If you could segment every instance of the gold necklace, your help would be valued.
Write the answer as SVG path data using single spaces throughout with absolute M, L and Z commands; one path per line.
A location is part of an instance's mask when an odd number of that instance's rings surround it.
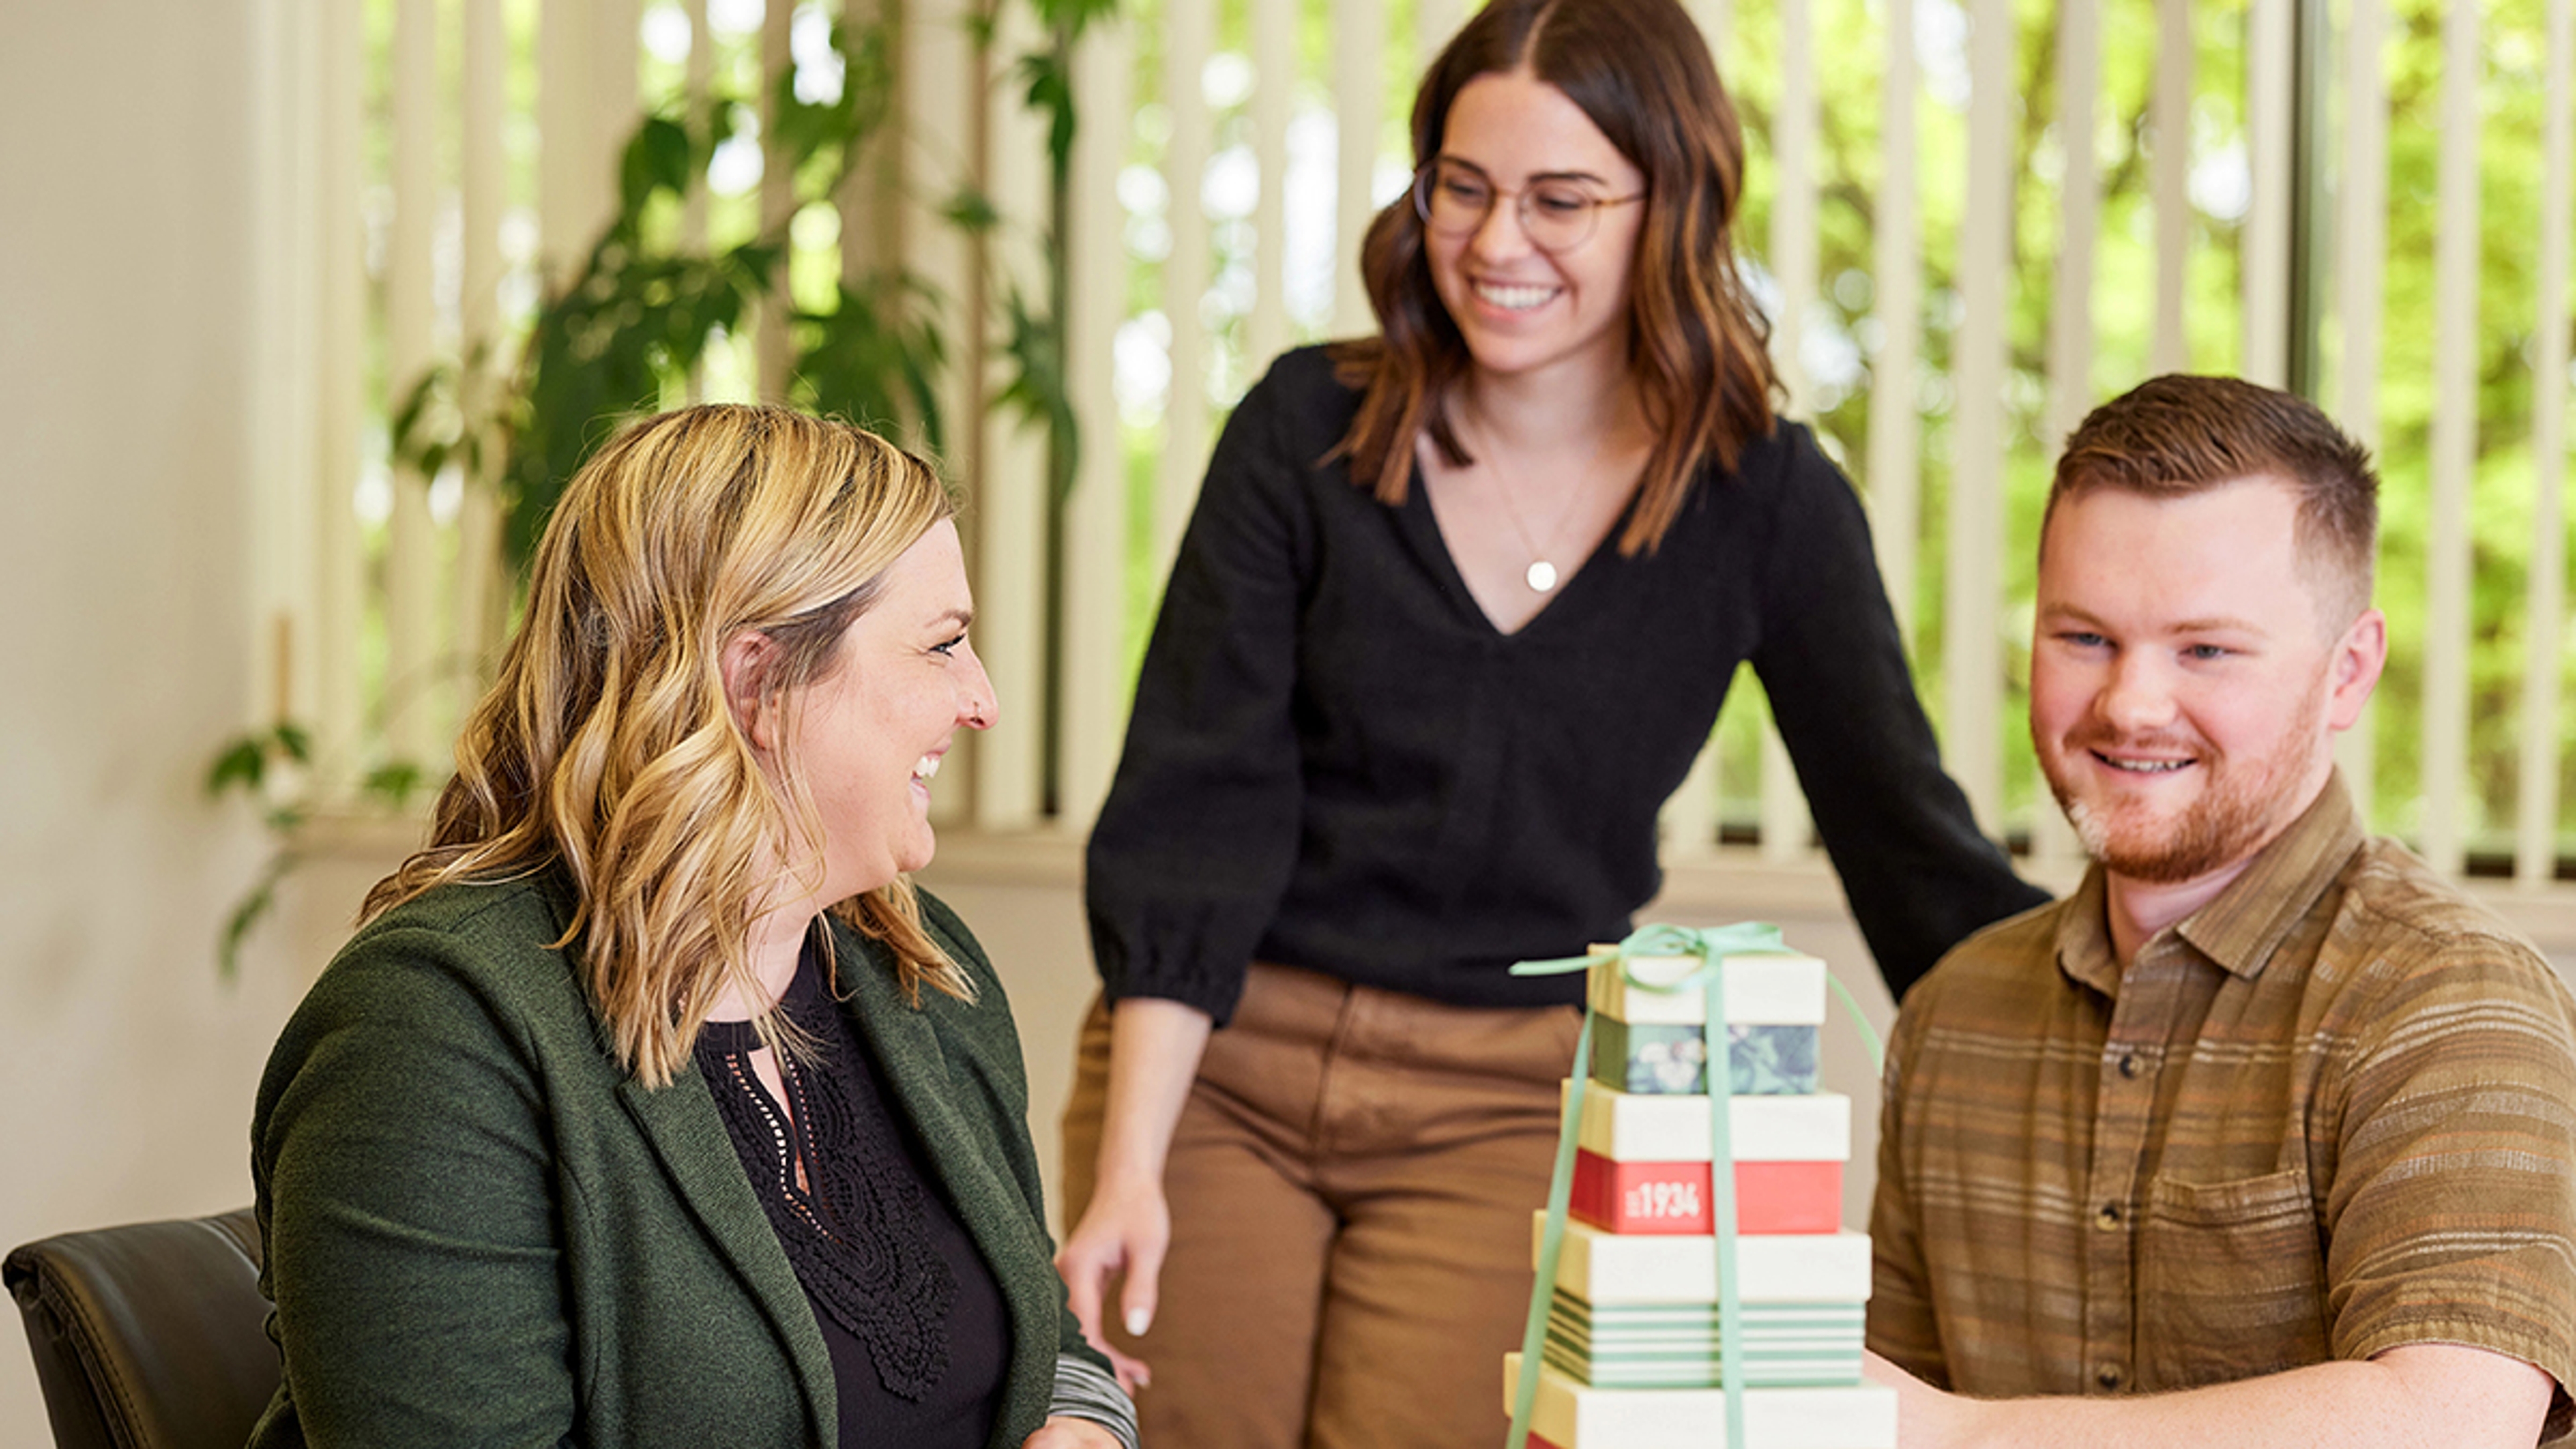
M 1524 573 L 1524 581 L 1531 590 L 1544 595 L 1553 591 L 1560 583 L 1560 571 L 1532 536 L 1516 505 L 1512 481 L 1500 461 L 1502 452 L 1480 418 L 1476 431 L 1483 436 L 1484 445 L 1479 451 L 1479 461 L 1490 469 L 1497 493 L 1503 503 L 1508 518 L 1532 559 Z M 1582 496 L 1579 482 L 1547 533 L 1547 540 L 1552 547 Z M 1603 444 L 1597 432 L 1577 472 L 1588 478 Z

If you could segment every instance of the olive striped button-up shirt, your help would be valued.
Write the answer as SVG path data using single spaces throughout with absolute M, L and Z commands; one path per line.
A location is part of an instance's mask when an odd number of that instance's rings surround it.
M 2340 779 L 2220 896 L 2147 942 L 2124 973 L 2111 952 L 2098 866 L 2071 897 L 1989 928 L 1956 948 L 1907 999 L 1886 1061 L 1869 1345 L 1927 1381 L 1981 1397 L 2149 1392 L 2189 1388 L 2426 1342 L 2474 1345 L 2536 1364 L 2559 1381 L 2546 1438 L 2566 1432 L 2576 1360 L 2576 1002 L 2531 945 L 2392 841 L 2365 839 Z

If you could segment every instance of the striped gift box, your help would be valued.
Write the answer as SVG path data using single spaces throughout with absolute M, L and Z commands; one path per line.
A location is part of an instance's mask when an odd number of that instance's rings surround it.
M 1544 1349 L 1544 1363 L 1594 1387 L 1716 1388 L 1724 1382 L 1717 1307 L 1713 1305 L 1666 1305 L 1597 1307 L 1559 1288 L 1553 1296 Z M 1758 1303 L 1743 1308 L 1738 1341 L 1732 1344 L 1749 1388 L 1845 1385 L 1860 1383 L 1866 1307 L 1858 1302 Z
M 1541 1367 L 1532 1410 L 1530 1443 L 1562 1449 L 1728 1449 L 1723 1393 L 1716 1389 L 1603 1389 L 1581 1384 L 1556 1369 Z M 1750 1388 L 1743 1392 L 1747 1449 L 1896 1449 L 1896 1390 L 1878 1384 L 1828 1387 Z M 1521 1355 L 1512 1352 L 1505 1358 L 1504 1401 L 1508 1413 L 1516 1387 Z

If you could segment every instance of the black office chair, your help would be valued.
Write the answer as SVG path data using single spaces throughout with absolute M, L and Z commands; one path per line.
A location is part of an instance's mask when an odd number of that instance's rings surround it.
M 262 1252 L 253 1213 L 245 1209 L 209 1218 L 155 1222 L 60 1235 L 16 1248 L 0 1266 L 0 1277 L 23 1313 L 57 1449 L 240 1449 L 280 1381 L 279 1355 L 263 1329 L 269 1305 L 257 1287 Z

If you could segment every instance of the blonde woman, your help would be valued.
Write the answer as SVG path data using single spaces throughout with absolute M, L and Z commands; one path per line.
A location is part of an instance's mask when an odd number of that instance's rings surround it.
M 284 1381 L 253 1445 L 952 1446 L 956 1449 L 1133 1449 L 1132 1409 L 1062 1307 L 1026 1125 L 1022 1060 L 1002 987 L 962 923 L 906 879 L 932 857 L 929 785 L 958 730 L 990 727 L 997 705 L 966 636 L 973 609 L 946 493 L 923 462 L 860 430 L 768 408 L 704 407 L 647 419 L 616 438 L 574 480 L 540 543 L 527 618 L 465 730 L 429 845 L 372 891 L 361 927 L 286 1027 L 261 1084 L 253 1130 L 255 1183 Z

